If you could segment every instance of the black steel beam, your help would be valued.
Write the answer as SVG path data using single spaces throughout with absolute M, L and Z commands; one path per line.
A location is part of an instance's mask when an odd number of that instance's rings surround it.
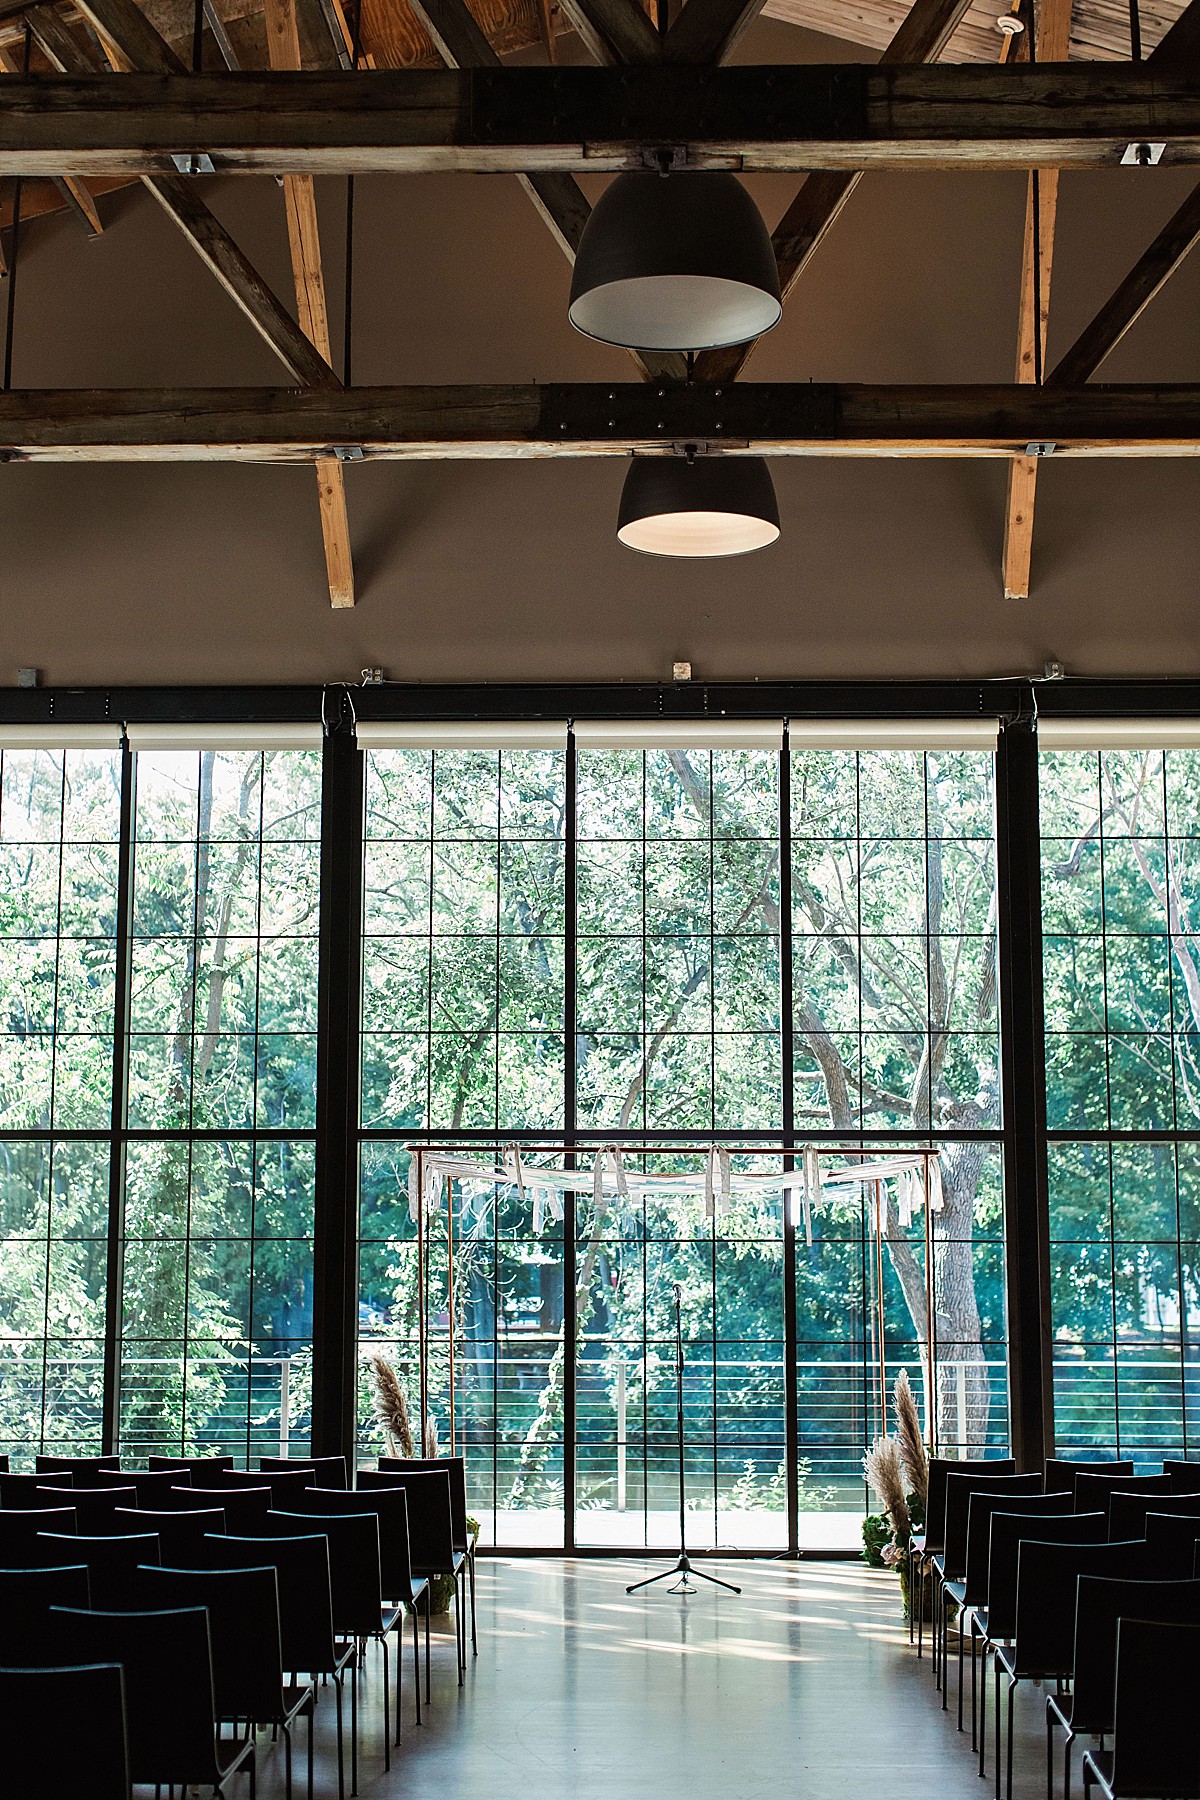
M 1037 737 L 1032 716 L 1006 724 L 1000 734 L 996 766 L 999 991 L 1004 1137 L 1004 1205 L 1011 1437 L 1013 1454 L 1021 1471 L 1038 1471 L 1054 1450 L 1052 1331 L 1050 1296 L 1044 1016 L 1043 1002 Z
M 125 1138 L 128 1083 L 128 1040 L 131 969 L 135 757 L 126 745 L 121 753 L 113 1031 L 112 1081 L 109 1144 L 109 1179 L 102 1391 L 102 1454 L 113 1455 L 120 1450 L 120 1359 L 123 1295 Z

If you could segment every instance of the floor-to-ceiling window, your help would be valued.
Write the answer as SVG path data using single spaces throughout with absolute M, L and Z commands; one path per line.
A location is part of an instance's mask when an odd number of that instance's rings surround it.
M 108 1222 L 121 765 L 117 731 L 94 732 L 95 744 L 22 745 L 17 732 L 0 749 L 0 1447 L 19 1468 L 42 1446 L 83 1454 L 101 1445 Z
M 320 748 L 223 748 L 220 732 L 204 744 L 173 748 L 171 734 L 134 735 L 126 1102 L 122 1136 L 119 1444 L 131 1457 L 204 1445 L 240 1456 L 307 1449 L 311 1382 L 314 1152 L 321 763 Z
M 1168 747 L 1169 726 L 1111 733 L 1053 722 L 1042 728 L 1040 767 L 1048 1147 L 1056 1430 L 1062 1453 L 1115 1452 L 1137 1458 L 1194 1452 L 1199 1435 L 1194 1341 L 1200 1319 L 1200 750 Z

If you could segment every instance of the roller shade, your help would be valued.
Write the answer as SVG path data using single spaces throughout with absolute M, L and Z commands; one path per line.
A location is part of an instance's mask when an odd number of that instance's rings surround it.
M 896 749 L 915 751 L 931 751 L 961 749 L 995 750 L 998 738 L 998 720 L 991 718 L 880 720 L 821 720 L 789 719 L 789 741 L 792 749 L 842 749 L 851 750 Z
M 126 730 L 131 749 L 142 751 L 172 751 L 203 750 L 234 752 L 241 751 L 320 748 L 324 731 L 318 721 L 309 722 L 254 724 L 130 724 Z
M 369 721 L 356 724 L 358 745 L 362 750 L 395 749 L 566 750 L 567 721 L 482 721 L 391 722 Z
M 121 744 L 121 725 L 117 722 L 98 724 L 59 724 L 52 721 L 44 724 L 0 724 L 0 750 L 65 749 L 116 749 Z
M 1039 718 L 1037 728 L 1039 748 L 1045 750 L 1098 750 L 1113 749 L 1146 750 L 1200 748 L 1200 718 L 1116 719 Z
M 783 740 L 783 720 L 748 721 L 702 719 L 691 721 L 577 721 L 574 727 L 575 742 L 580 749 L 603 748 L 647 749 L 666 748 L 695 749 L 746 749 L 781 750 Z

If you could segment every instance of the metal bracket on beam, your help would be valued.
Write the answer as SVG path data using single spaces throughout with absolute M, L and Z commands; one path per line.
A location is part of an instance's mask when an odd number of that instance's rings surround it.
M 1166 147 L 1165 141 L 1142 141 L 1128 144 L 1122 154 L 1121 159 L 1122 166 L 1155 166 L 1160 163 Z
M 359 445 L 335 445 L 333 449 L 333 455 L 337 461 L 344 462 L 364 460 L 365 454 L 363 447 Z
M 1024 454 L 1031 458 L 1043 458 L 1051 456 L 1057 448 L 1056 442 L 1052 440 L 1038 440 L 1027 443 Z
M 179 174 L 187 176 L 214 175 L 216 171 L 212 156 L 208 153 L 172 153 L 170 159 Z

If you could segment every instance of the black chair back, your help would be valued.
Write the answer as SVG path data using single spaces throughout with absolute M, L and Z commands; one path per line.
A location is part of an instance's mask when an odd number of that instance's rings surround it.
M 310 1469 L 315 1475 L 315 1486 L 343 1490 L 349 1487 L 346 1458 L 340 1454 L 331 1456 L 283 1458 L 259 1457 L 259 1469 L 265 1473 L 283 1473 Z
M 56 1644 L 51 1633 L 50 1608 L 58 1606 L 90 1607 L 89 1572 L 84 1564 L 56 1567 L 0 1568 L 0 1665 L 39 1667 L 76 1659 L 74 1650 L 58 1628 Z
M 450 1478 L 452 1520 L 455 1548 L 463 1552 L 471 1547 L 467 1525 L 468 1509 L 466 1475 L 466 1459 L 462 1457 L 450 1457 L 430 1459 L 379 1457 L 378 1462 L 378 1473 L 406 1473 L 435 1472 L 444 1468 Z
M 101 1471 L 97 1472 L 93 1482 L 96 1487 L 116 1487 L 133 1488 L 137 1494 L 136 1506 L 152 1509 L 170 1505 L 169 1496 L 171 1489 L 188 1485 L 189 1477 L 186 1471 Z
M 148 1455 L 147 1460 L 148 1472 L 167 1471 L 186 1471 L 191 1479 L 199 1485 L 204 1485 L 207 1477 L 217 1471 L 228 1470 L 234 1467 L 233 1455 L 212 1455 L 197 1457 L 174 1457 L 162 1455 Z
M 85 1785 L 89 1800 L 131 1800 L 123 1670 L 118 1663 L 75 1664 L 50 1668 L 0 1668 L 0 1712 L 5 1734 L 5 1778 L 7 1790 L 25 1800 L 54 1800 Z M 81 1746 L 86 1747 L 86 1782 L 80 1783 Z
M 1078 1581 L 1075 1632 L 1073 1696 L 1071 1714 L 1072 1730 L 1077 1734 L 1105 1735 L 1113 1730 L 1117 1631 L 1121 1618 L 1200 1625 L 1200 1580 L 1124 1580 L 1084 1574 Z
M 1189 1577 L 1192 1571 L 1195 1544 L 1200 1540 L 1200 1519 L 1193 1515 L 1173 1513 L 1164 1515 L 1152 1510 L 1146 1514 L 1144 1522 L 1145 1541 L 1164 1574 L 1178 1573 L 1181 1578 Z
M 274 1473 L 266 1472 L 223 1471 L 215 1473 L 209 1483 L 210 1488 L 220 1491 L 260 1491 L 265 1489 L 270 1494 L 270 1505 L 277 1508 L 286 1504 L 297 1494 L 315 1487 L 315 1471 L 307 1468 Z
M 929 1462 L 929 1480 L 926 1511 L 925 1550 L 927 1555 L 942 1554 L 945 1543 L 946 1483 L 950 1473 L 971 1472 L 983 1466 L 980 1459 L 958 1460 L 930 1457 Z M 996 1475 L 1016 1473 L 1015 1460 L 1007 1459 L 987 1463 L 988 1470 Z
M 1144 1536 L 1146 1515 L 1150 1512 L 1188 1516 L 1200 1516 L 1200 1494 L 1164 1494 L 1156 1492 L 1149 1495 L 1116 1491 L 1110 1496 L 1108 1509 L 1110 1536 L 1115 1540 Z
M 1098 1457 L 1094 1459 L 1072 1459 L 1054 1458 L 1046 1460 L 1045 1467 L 1047 1489 L 1063 1487 L 1073 1489 L 1075 1475 L 1082 1473 L 1114 1473 L 1134 1474 L 1134 1463 L 1130 1460 L 1120 1460 Z
M 89 1583 L 92 1605 L 99 1608 L 118 1606 L 129 1590 L 136 1568 L 141 1564 L 161 1561 L 158 1536 L 148 1534 L 90 1537 L 80 1535 L 60 1537 L 53 1534 L 43 1534 L 41 1541 L 44 1566 L 85 1564 L 89 1572 Z
M 147 1509 L 120 1509 L 114 1519 L 114 1531 L 126 1533 L 154 1533 L 159 1539 L 162 1564 L 187 1568 L 190 1559 L 199 1553 L 205 1535 L 223 1533 L 227 1527 L 222 1509 L 155 1511 Z
M 281 1710 L 283 1685 L 277 1575 L 273 1564 L 258 1567 L 223 1570 L 184 1570 L 154 1567 L 139 1569 L 134 1590 L 138 1609 L 160 1611 L 204 1607 L 208 1614 L 212 1654 L 215 1711 L 219 1720 L 274 1720 Z
M 970 1507 L 972 1496 L 978 1494 L 1012 1495 L 1030 1497 L 1043 1494 L 1043 1479 L 1040 1474 L 995 1476 L 984 1472 L 986 1464 L 973 1471 L 949 1472 L 946 1484 L 944 1555 L 945 1572 L 948 1579 L 960 1579 L 965 1571 Z
M 335 1635 L 348 1638 L 367 1636 L 380 1630 L 382 1603 L 378 1517 L 374 1513 L 314 1516 L 273 1512 L 268 1515 L 266 1530 L 283 1537 L 320 1532 L 328 1541 L 332 1614 Z
M 1047 1543 L 1103 1544 L 1107 1537 L 1107 1520 L 1102 1512 L 1090 1514 L 1035 1515 L 1032 1519 L 1022 1514 L 994 1512 L 992 1516 L 987 1599 L 987 1632 L 992 1641 L 1007 1641 L 1013 1637 L 1016 1626 L 1017 1581 L 1020 1549 L 1026 1540 L 1035 1540 Z
M 332 1673 L 337 1665 L 333 1627 L 328 1538 L 322 1534 L 293 1537 L 214 1536 L 204 1540 L 207 1566 L 214 1569 L 274 1568 L 277 1572 L 282 1662 L 286 1670 L 311 1674 Z
M 219 1786 L 222 1773 L 216 1761 L 211 1658 L 207 1613 L 202 1607 L 188 1610 L 146 1613 L 115 1611 L 82 1612 L 63 1609 L 58 1613 L 72 1642 L 89 1661 L 117 1662 L 124 1668 L 131 1779 L 136 1783 Z
M 1018 1514 L 1028 1517 L 1043 1517 L 1063 1515 L 1072 1512 L 1073 1502 L 1071 1493 L 1016 1495 L 1005 1492 L 974 1492 L 970 1499 L 965 1566 L 965 1606 L 982 1606 L 988 1598 L 988 1573 L 991 1551 L 991 1530 L 993 1514 L 999 1512 L 1009 1515 Z
M 1178 1494 L 1200 1493 L 1200 1462 L 1177 1459 L 1164 1459 L 1162 1472 L 1171 1476 L 1173 1481 L 1173 1492 Z
M 99 1535 L 112 1529 L 112 1519 L 118 1508 L 137 1506 L 136 1490 L 131 1487 L 107 1487 L 88 1489 L 76 1485 L 70 1488 L 44 1487 L 43 1491 L 52 1494 L 55 1506 L 72 1508 L 75 1512 L 77 1528 L 81 1532 Z
M 76 1533 L 77 1526 L 74 1511 L 68 1508 L 57 1509 L 34 1509 L 27 1512 L 0 1512 L 0 1566 L 8 1568 L 35 1568 L 41 1565 L 40 1536 L 47 1531 L 62 1535 Z
M 1145 1475 L 1131 1475 L 1089 1472 L 1077 1474 L 1075 1481 L 1075 1502 L 1080 1511 L 1101 1509 L 1107 1512 L 1109 1498 L 1113 1492 L 1154 1494 L 1172 1492 L 1172 1478 L 1167 1474 Z
M 257 1530 L 270 1509 L 271 1499 L 269 1488 L 241 1489 L 205 1489 L 192 1487 L 175 1490 L 170 1509 L 180 1511 L 214 1509 L 223 1511 L 226 1530 L 236 1534 Z
M 408 1528 L 407 1497 L 402 1486 L 349 1493 L 325 1489 L 307 1490 L 292 1503 L 292 1511 L 301 1516 L 373 1513 L 378 1519 L 382 1594 L 387 1600 L 410 1603 L 414 1600 Z
M 1152 1623 L 1123 1617 L 1118 1627 L 1114 1737 L 1111 1787 L 1116 1796 L 1149 1795 L 1183 1797 L 1200 1796 L 1200 1736 L 1186 1726 L 1200 1681 L 1200 1627 L 1188 1624 Z
M 455 1573 L 456 1555 L 453 1536 L 449 1474 L 443 1470 L 431 1470 L 409 1475 L 361 1471 L 359 1491 L 370 1492 L 379 1487 L 403 1487 L 407 1501 L 409 1539 L 412 1573 L 419 1577 Z
M 1014 1673 L 1019 1677 L 1069 1677 L 1073 1668 L 1077 1582 L 1083 1574 L 1105 1575 L 1115 1579 L 1135 1579 L 1146 1576 L 1150 1566 L 1146 1545 L 1140 1542 L 1087 1544 L 1042 1542 L 1026 1539 L 1019 1546 L 1016 1608 Z
M 25 1510 L 57 1506 L 63 1503 L 52 1493 L 48 1496 L 46 1492 L 48 1478 L 33 1474 L 0 1472 L 0 1508 Z M 60 1477 L 56 1484 L 60 1488 L 74 1486 L 68 1473 Z
M 37 1474 L 71 1474 L 76 1483 L 85 1486 L 91 1486 L 95 1476 L 100 1471 L 120 1471 L 120 1456 L 60 1456 L 36 1454 L 34 1465 Z

